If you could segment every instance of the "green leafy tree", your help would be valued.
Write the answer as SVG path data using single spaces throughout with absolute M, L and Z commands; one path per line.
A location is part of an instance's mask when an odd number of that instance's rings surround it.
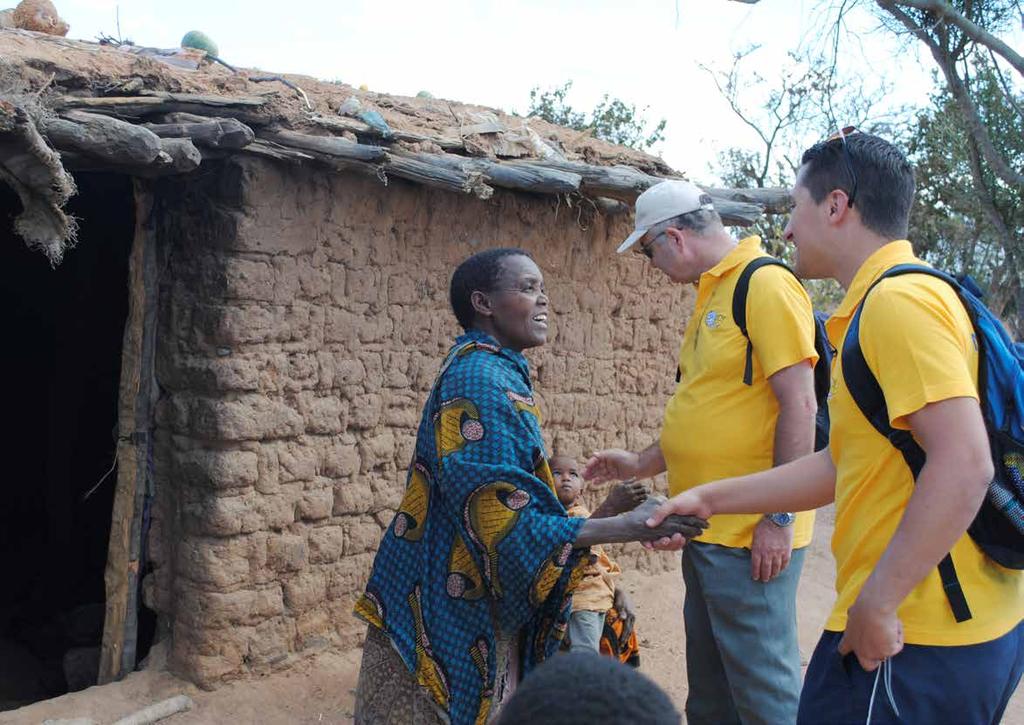
M 935 96 L 932 112 L 918 117 L 914 137 L 922 189 L 922 208 L 916 211 L 917 237 L 928 236 L 927 251 L 938 263 L 960 261 L 954 268 L 973 272 L 987 284 L 990 307 L 1006 321 L 1019 340 L 1024 334 L 1024 246 L 1020 213 L 1024 184 L 1024 158 L 1020 152 L 1024 115 L 1020 83 L 1024 75 L 1024 58 L 999 36 L 1019 24 L 1022 16 L 1020 0 L 876 0 L 876 12 L 891 31 L 924 44 L 940 72 L 940 92 Z M 949 145 L 935 147 L 937 137 Z M 958 188 L 937 188 L 937 184 L 954 185 Z M 939 157 L 943 151 L 950 157 L 944 161 Z
M 589 114 L 574 109 L 567 100 L 573 81 L 568 81 L 561 86 L 545 90 L 535 87 L 530 92 L 530 106 L 526 115 L 539 117 L 555 124 L 578 130 L 592 132 L 595 137 L 609 142 L 645 151 L 664 139 L 666 120 L 662 119 L 652 126 L 643 116 L 650 108 L 646 106 L 638 110 L 636 106 L 605 94 L 600 101 Z
M 958 102 L 944 85 L 933 96 L 932 105 L 919 113 L 908 131 L 907 145 L 916 169 L 918 193 L 911 223 L 915 244 L 924 257 L 937 266 L 953 272 L 970 274 L 986 289 L 989 305 L 1015 328 L 1019 338 L 1021 331 L 1020 265 L 1024 255 L 1024 187 L 1004 182 L 990 166 L 975 155 L 971 134 L 959 115 Z M 970 78 L 972 101 L 991 138 L 993 150 L 1013 168 L 1024 168 L 1024 135 L 1021 130 L 1024 93 L 1007 93 L 997 67 L 988 58 L 980 57 L 974 62 Z M 979 194 L 974 182 L 976 165 L 985 193 Z

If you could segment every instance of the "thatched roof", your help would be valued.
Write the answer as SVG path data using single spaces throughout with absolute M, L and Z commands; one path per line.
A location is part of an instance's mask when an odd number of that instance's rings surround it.
M 579 195 L 593 199 L 598 208 L 613 214 L 661 178 L 681 176 L 655 156 L 595 139 L 588 133 L 556 126 L 538 118 L 522 118 L 497 110 L 447 100 L 393 96 L 295 75 L 271 76 L 260 71 L 233 69 L 190 50 L 163 50 L 78 41 L 20 30 L 0 30 L 0 161 L 0 178 L 16 188 L 27 211 L 18 221 L 19 233 L 57 262 L 73 227 L 59 210 L 74 186 L 63 169 L 101 169 L 141 176 L 187 174 L 206 160 L 232 154 L 254 154 L 291 163 L 324 165 L 340 171 L 372 174 L 386 184 L 390 176 L 488 199 L 498 187 L 525 193 Z M 709 189 L 727 223 L 751 224 L 767 206 L 777 208 L 786 202 L 780 190 L 749 192 Z

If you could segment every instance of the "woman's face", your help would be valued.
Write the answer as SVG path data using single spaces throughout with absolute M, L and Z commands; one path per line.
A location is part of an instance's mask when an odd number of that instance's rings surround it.
M 516 254 L 501 260 L 501 270 L 494 288 L 486 293 L 490 303 L 490 331 L 502 346 L 517 350 L 522 350 L 543 345 L 547 341 L 549 304 L 545 291 L 542 273 L 531 258 Z

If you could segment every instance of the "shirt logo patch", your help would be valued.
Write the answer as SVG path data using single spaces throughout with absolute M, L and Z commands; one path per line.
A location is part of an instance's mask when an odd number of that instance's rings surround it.
M 713 310 L 707 313 L 705 317 L 705 324 L 710 329 L 716 329 L 720 327 L 725 318 L 723 314 Z

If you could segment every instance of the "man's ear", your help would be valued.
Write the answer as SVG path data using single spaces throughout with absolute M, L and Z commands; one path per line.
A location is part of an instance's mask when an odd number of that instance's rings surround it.
M 493 315 L 490 299 L 488 295 L 481 291 L 477 290 L 472 292 L 471 297 L 471 303 L 476 314 L 481 317 L 489 317 Z
M 828 209 L 828 221 L 832 224 L 837 224 L 843 220 L 850 210 L 848 195 L 843 190 L 835 189 L 828 195 L 826 202 Z
M 684 243 L 684 236 L 682 231 L 674 227 L 670 227 L 666 229 L 665 233 L 668 238 L 670 244 L 675 247 L 679 251 L 683 250 Z

